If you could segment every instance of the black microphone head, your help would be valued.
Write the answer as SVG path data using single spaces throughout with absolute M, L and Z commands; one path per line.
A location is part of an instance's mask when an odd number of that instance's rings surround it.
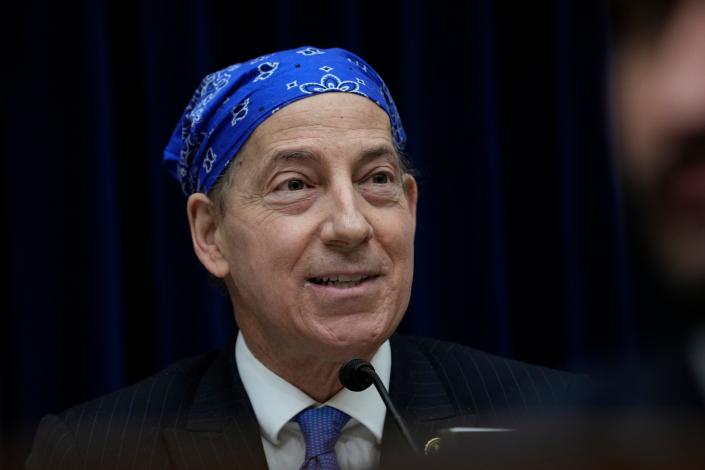
M 371 373 L 374 373 L 374 368 L 370 363 L 361 359 L 352 359 L 342 366 L 339 372 L 339 379 L 342 385 L 349 390 L 358 392 L 366 389 L 371 385 L 373 381 Z

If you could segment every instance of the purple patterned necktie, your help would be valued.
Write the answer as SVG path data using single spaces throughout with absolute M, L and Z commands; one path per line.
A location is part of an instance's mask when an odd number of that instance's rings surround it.
M 299 423 L 306 445 L 306 452 L 304 461 L 300 470 L 339 470 L 335 448 L 336 443 L 344 426 L 349 420 L 350 416 L 332 407 L 325 406 L 318 408 L 309 408 L 299 413 L 293 420 Z

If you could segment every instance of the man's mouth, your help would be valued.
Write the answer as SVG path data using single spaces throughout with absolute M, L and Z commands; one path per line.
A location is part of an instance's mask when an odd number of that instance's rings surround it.
M 308 281 L 314 284 L 339 288 L 350 288 L 355 287 L 366 281 L 377 276 L 374 275 L 360 274 L 358 275 L 335 275 L 320 277 L 313 277 L 308 279 Z

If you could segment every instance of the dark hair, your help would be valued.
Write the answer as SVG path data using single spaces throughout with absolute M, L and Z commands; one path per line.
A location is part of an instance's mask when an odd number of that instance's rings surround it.
M 616 45 L 622 45 L 636 41 L 647 41 L 656 39 L 669 20 L 675 8 L 681 0 L 610 0 L 609 5 L 612 27 L 613 39 Z

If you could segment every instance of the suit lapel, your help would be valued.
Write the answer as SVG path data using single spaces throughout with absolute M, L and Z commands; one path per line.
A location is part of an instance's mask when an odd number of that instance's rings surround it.
M 196 389 L 190 407 L 184 410 L 175 427 L 164 429 L 163 434 L 174 468 L 181 470 L 208 469 L 255 468 L 266 468 L 266 461 L 263 450 L 257 420 L 238 373 L 234 358 L 234 337 L 207 369 Z
M 424 354 L 417 345 L 402 336 L 395 334 L 390 340 L 392 352 L 392 368 L 390 380 L 390 396 L 404 419 L 415 442 L 422 451 L 429 440 L 437 436 L 438 430 L 455 426 L 471 426 L 476 424 L 476 415 L 470 410 L 459 410 L 454 399 L 444 384 L 447 383 L 434 365 L 431 358 Z M 380 467 L 398 468 L 399 459 L 407 464 L 410 451 L 391 416 L 387 413 L 384 427 Z

